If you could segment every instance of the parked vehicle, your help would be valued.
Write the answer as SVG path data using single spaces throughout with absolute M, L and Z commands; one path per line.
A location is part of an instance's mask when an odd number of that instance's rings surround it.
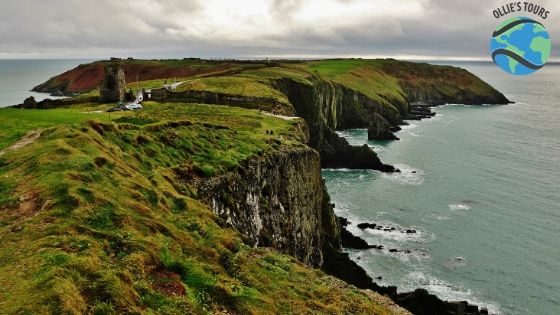
M 126 104 L 126 105 L 121 102 L 119 102 L 119 105 L 108 109 L 107 112 L 115 112 L 119 111 L 136 110 L 144 108 L 142 106 L 142 105 L 137 102 L 134 102 Z
M 129 110 L 136 110 L 144 108 L 142 107 L 143 106 L 137 103 L 130 103 L 124 106 Z

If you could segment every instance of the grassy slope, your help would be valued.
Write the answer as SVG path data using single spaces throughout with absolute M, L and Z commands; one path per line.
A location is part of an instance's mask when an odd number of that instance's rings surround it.
M 1 108 L 0 111 L 0 149 L 3 149 L 17 140 L 31 130 L 50 127 L 60 124 L 67 123 L 75 123 L 91 119 L 97 119 L 103 121 L 108 121 L 109 117 L 105 114 L 91 113 L 84 113 L 79 110 L 51 110 L 47 111 L 35 110 L 28 110 Z
M 177 91 L 193 90 L 200 91 L 206 91 L 246 96 L 252 96 L 274 98 L 285 104 L 290 104 L 285 95 L 274 89 L 270 85 L 268 80 L 260 80 L 256 78 L 238 75 L 235 76 L 227 76 L 211 77 L 195 79 L 190 80 L 178 86 Z
M 250 110 L 228 107 L 191 104 L 165 104 L 147 103 L 145 112 L 121 117 L 112 122 L 91 121 L 66 123 L 76 113 L 68 110 L 42 111 L 56 126 L 46 129 L 35 143 L 0 156 L 0 308 L 3 313 L 37 314 L 44 313 L 84 313 L 107 314 L 118 312 L 177 314 L 227 311 L 231 313 L 350 313 L 389 314 L 389 310 L 374 298 L 318 271 L 306 268 L 292 258 L 267 249 L 254 249 L 244 246 L 235 231 L 221 227 L 209 208 L 197 201 L 189 180 L 232 169 L 240 161 L 257 154 L 302 146 L 298 122 L 279 119 Z M 30 110 L 27 119 L 19 118 L 26 129 L 49 127 L 35 118 L 36 112 Z M 0 130 L 5 135 L 10 132 L 9 126 L 0 123 Z M 266 136 L 265 129 L 275 129 L 275 136 Z

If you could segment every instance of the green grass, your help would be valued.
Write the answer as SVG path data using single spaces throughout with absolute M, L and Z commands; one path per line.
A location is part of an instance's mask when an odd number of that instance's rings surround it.
M 376 65 L 369 60 L 359 59 L 328 59 L 330 60 L 313 61 L 308 64 L 308 69 L 313 72 L 316 72 L 327 77 L 334 78 L 339 75 L 347 74 L 347 73 L 357 69 L 360 67 L 374 65 Z
M 61 124 L 76 124 L 91 119 L 96 119 L 102 121 L 109 121 L 109 115 L 102 113 L 84 113 L 77 110 L 60 109 L 52 110 L 28 110 L 5 108 L 0 108 L 0 149 L 5 148 L 19 139 L 31 130 L 41 129 L 50 127 Z
M 300 122 L 267 116 L 257 111 L 231 107 L 196 104 L 168 104 L 146 103 L 144 111 L 121 117 L 111 122 L 96 120 L 80 122 L 69 118 L 78 113 L 71 110 L 43 111 L 41 116 L 56 119 L 46 126 L 41 137 L 31 144 L 0 156 L 0 309 L 7 314 L 80 314 L 84 313 L 199 314 L 226 311 L 239 314 L 302 313 L 338 313 L 350 310 L 355 313 L 390 314 L 374 298 L 318 271 L 309 269 L 291 258 L 272 250 L 253 249 L 242 244 L 240 236 L 233 230 L 222 227 L 208 206 L 198 202 L 192 180 L 226 171 L 251 156 L 301 146 Z M 266 136 L 266 128 L 275 130 L 275 136 Z
M 320 77 L 326 78 L 360 92 L 390 110 L 395 112 L 400 111 L 401 113 L 406 111 L 407 106 L 403 91 L 399 83 L 398 77 L 389 75 L 381 70 L 382 60 L 357 59 L 333 59 L 331 60 L 312 61 L 307 64 L 308 70 Z
M 178 86 L 177 91 L 191 90 L 215 92 L 235 95 L 250 96 L 273 98 L 285 104 L 289 104 L 289 102 L 284 94 L 273 88 L 267 80 L 238 76 L 221 76 L 217 77 L 211 77 L 195 79 L 190 80 Z

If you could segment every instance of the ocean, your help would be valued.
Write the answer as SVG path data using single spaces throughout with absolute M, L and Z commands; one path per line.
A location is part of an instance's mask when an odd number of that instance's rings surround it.
M 367 143 L 377 151 L 381 159 L 400 168 L 403 173 L 389 174 L 363 170 L 324 170 L 323 174 L 337 213 L 351 220 L 350 230 L 372 244 L 385 245 L 384 250 L 351 251 L 351 256 L 374 277 L 382 276 L 381 285 L 397 285 L 400 292 L 422 287 L 447 300 L 466 300 L 489 308 L 491 312 L 503 314 L 533 314 L 560 315 L 560 93 L 560 66 L 550 64 L 533 75 L 520 77 L 507 74 L 491 63 L 451 63 L 465 68 L 487 81 L 516 103 L 511 105 L 485 106 L 446 105 L 435 108 L 437 115 L 431 119 L 412 122 L 396 135 L 402 140 L 393 142 L 367 141 L 367 130 L 348 130 L 339 132 L 353 144 Z M 0 60 L 0 107 L 20 103 L 31 94 L 39 100 L 49 95 L 29 92 L 32 87 L 87 60 Z M 370 222 L 389 227 L 418 230 L 412 234 L 358 229 L 356 223 Z M 389 253 L 390 248 L 410 250 L 410 253 Z
M 43 100 L 45 98 L 54 98 L 45 93 L 41 93 L 31 92 L 30 90 L 37 85 L 44 82 L 50 78 L 65 71 L 72 69 L 80 64 L 92 61 L 73 59 L 68 60 L 56 59 L 47 60 L 33 59 L 22 60 L 14 59 L 0 59 L 0 107 L 4 107 L 12 105 L 21 104 L 24 99 L 30 96 L 34 96 L 37 101 Z
M 339 132 L 353 144 L 360 145 L 366 143 L 377 151 L 382 161 L 399 167 L 403 172 L 390 174 L 361 170 L 324 170 L 323 175 L 338 215 L 346 217 L 353 223 L 348 229 L 371 244 L 384 245 L 384 250 L 350 251 L 352 257 L 374 278 L 380 276 L 379 285 L 397 285 L 400 292 L 422 287 L 444 299 L 467 300 L 500 314 L 531 314 L 560 315 L 560 79 L 560 66 L 550 64 L 531 76 L 515 76 L 507 74 L 491 63 L 447 63 L 468 69 L 505 94 L 515 104 L 482 106 L 446 105 L 435 108 L 436 117 L 412 123 L 397 134 L 401 141 L 367 141 L 367 130 L 348 130 Z M 362 221 L 400 229 L 417 229 L 417 233 L 388 232 L 368 229 L 362 230 L 355 226 Z M 391 253 L 390 248 L 411 251 Z

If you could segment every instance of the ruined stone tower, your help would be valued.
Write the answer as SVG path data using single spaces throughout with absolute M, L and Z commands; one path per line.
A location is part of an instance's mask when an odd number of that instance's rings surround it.
M 119 60 L 112 59 L 110 63 L 105 66 L 105 75 L 100 87 L 100 102 L 106 103 L 113 102 L 123 101 L 126 87 L 125 76 L 124 71 L 122 65 Z

